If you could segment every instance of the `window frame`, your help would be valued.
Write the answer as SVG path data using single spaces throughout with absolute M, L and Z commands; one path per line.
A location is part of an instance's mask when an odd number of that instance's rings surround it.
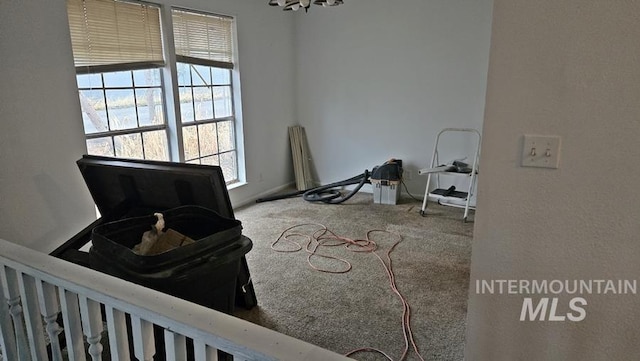
M 225 169 L 222 157 L 226 154 L 231 154 L 232 159 L 235 159 L 236 177 L 226 182 L 230 185 L 239 181 L 237 169 L 238 158 L 236 128 L 235 104 L 234 90 L 233 69 L 225 67 L 218 67 L 191 63 L 187 63 L 179 61 L 177 64 L 183 64 L 188 70 L 189 76 L 189 80 L 188 84 L 178 81 L 179 93 L 179 97 L 182 90 L 189 89 L 190 93 L 191 101 L 187 103 L 180 100 L 180 106 L 181 116 L 183 113 L 183 105 L 187 104 L 193 112 L 193 119 L 185 120 L 183 116 L 180 123 L 184 134 L 184 128 L 195 127 L 196 133 L 198 156 L 187 158 L 187 151 L 184 152 L 186 163 L 204 164 L 205 159 L 214 157 L 218 160 L 215 164 L 221 166 L 224 173 Z M 196 112 L 196 96 L 195 89 L 208 89 L 211 95 L 211 109 L 212 113 L 210 118 L 198 119 Z M 203 154 L 200 139 L 200 126 L 208 125 L 215 124 L 216 151 L 212 153 Z M 216 116 L 215 88 L 222 89 L 227 88 L 229 91 L 230 115 L 220 116 Z M 230 149 L 221 149 L 222 145 L 220 135 L 220 125 L 226 123 L 232 123 L 232 130 L 233 136 Z M 206 68 L 209 73 L 209 80 L 202 79 L 202 84 L 196 84 L 193 78 L 194 71 L 201 76 L 195 66 Z M 228 72 L 228 82 L 220 83 L 215 83 L 213 73 L 214 69 L 217 69 Z
M 91 133 L 85 133 L 85 142 L 99 138 L 110 137 L 115 157 L 115 137 L 121 135 L 140 134 L 141 138 L 145 132 L 162 130 L 165 135 L 169 161 L 185 163 L 203 158 L 198 144 L 200 158 L 186 159 L 183 131 L 185 127 L 209 124 L 216 124 L 216 138 L 218 138 L 217 125 L 222 122 L 231 121 L 233 128 L 233 149 L 220 151 L 219 142 L 216 157 L 221 165 L 220 156 L 226 153 L 235 153 L 235 174 L 233 178 L 225 180 L 228 190 L 246 184 L 242 116 L 242 106 L 238 60 L 237 29 L 237 17 L 212 12 L 176 7 L 144 1 L 128 1 L 152 6 L 159 8 L 161 39 L 163 47 L 164 65 L 160 65 L 156 63 L 118 64 L 106 66 L 95 69 L 86 66 L 76 69 L 76 75 L 91 74 L 99 74 L 102 78 L 106 72 L 143 70 L 144 69 L 160 69 L 160 86 L 138 87 L 133 80 L 131 88 L 107 88 L 103 82 L 101 88 L 95 88 L 91 90 L 102 90 L 106 102 L 106 90 L 113 89 L 131 89 L 134 93 L 134 99 L 136 89 L 152 88 L 161 90 L 164 124 L 158 124 L 141 126 L 136 105 L 136 120 L 138 127 L 133 128 L 102 131 Z M 221 85 L 210 84 L 213 104 L 213 91 L 216 86 L 230 88 L 231 116 L 215 118 L 215 106 L 211 119 L 195 121 L 195 113 L 193 121 L 183 122 L 181 111 L 180 94 L 180 86 L 178 76 L 178 62 L 190 65 L 205 65 L 197 59 L 176 55 L 174 40 L 172 10 L 188 12 L 212 16 L 219 16 L 231 19 L 231 29 L 233 53 L 232 59 L 233 67 L 214 65 L 225 65 L 208 62 L 206 66 L 223 69 L 229 71 L 229 84 Z M 142 138 L 142 156 L 145 157 L 144 140 Z M 88 89 L 77 85 L 78 92 Z M 194 89 L 193 83 L 189 88 Z

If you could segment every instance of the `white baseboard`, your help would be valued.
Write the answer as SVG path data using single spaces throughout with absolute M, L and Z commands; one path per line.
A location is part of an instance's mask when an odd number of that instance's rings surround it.
M 236 209 L 251 204 L 255 203 L 256 200 L 264 197 L 269 196 L 291 187 L 295 187 L 295 182 L 291 182 L 286 184 L 273 188 L 250 197 L 238 203 L 233 205 L 233 208 Z
M 236 209 L 252 204 L 254 204 L 257 199 L 263 198 L 280 192 L 288 188 L 295 188 L 295 182 L 291 182 L 280 186 L 278 186 L 250 197 L 236 204 L 233 204 L 233 208 Z M 360 192 L 371 194 L 373 193 L 373 189 L 371 184 L 365 184 L 360 190 Z M 341 187 L 342 190 L 347 191 L 353 190 L 357 185 L 348 185 L 350 186 Z M 401 194 L 408 197 L 409 196 L 403 186 L 401 189 Z M 423 193 L 413 194 L 417 197 L 422 198 L 424 194 Z M 316 182 L 316 186 L 320 186 L 319 182 Z

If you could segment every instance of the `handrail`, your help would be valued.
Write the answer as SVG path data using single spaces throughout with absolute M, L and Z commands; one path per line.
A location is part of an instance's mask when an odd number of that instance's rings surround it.
M 350 360 L 344 356 L 308 343 L 211 309 L 120 279 L 0 239 L 0 260 L 2 284 L 1 295 L 9 301 L 12 283 L 9 274 L 17 274 L 23 306 L 27 303 L 24 298 L 29 296 L 29 285 L 35 281 L 38 298 L 43 299 L 42 290 L 48 288 L 37 285 L 52 285 L 59 290 L 53 295 L 64 295 L 65 291 L 77 295 L 80 302 L 83 329 L 90 324 L 86 318 L 92 304 L 89 300 L 106 306 L 105 308 L 118 311 L 143 321 L 143 325 L 151 324 L 164 328 L 166 332 L 193 339 L 195 345 L 205 346 L 211 349 L 218 349 L 231 354 L 238 360 Z M 2 343 L 15 341 L 4 328 L 0 335 Z M 147 342 L 140 346 L 134 334 L 135 347 L 144 347 Z M 204 361 L 209 351 L 200 354 Z M 25 313 L 29 312 L 29 307 L 23 307 Z M 0 318 L 9 319 L 5 313 Z M 0 310 L 8 310 L 5 305 Z M 140 351 L 146 355 L 148 351 Z M 92 352 L 97 352 L 95 346 Z M 85 335 L 89 335 L 85 329 Z

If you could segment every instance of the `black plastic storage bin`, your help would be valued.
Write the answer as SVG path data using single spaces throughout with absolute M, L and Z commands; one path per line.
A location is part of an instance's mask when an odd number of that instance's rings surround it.
M 229 313 L 234 307 L 228 304 L 228 299 L 219 302 L 210 300 L 209 296 L 187 292 L 182 289 L 194 289 L 193 285 L 199 285 L 197 272 L 216 269 L 218 274 L 228 276 L 233 275 L 234 262 L 225 262 L 241 253 L 234 291 L 230 297 L 235 297 L 235 305 L 249 309 L 258 304 L 244 253 L 251 248 L 249 239 L 241 235 L 240 223 L 235 218 L 222 172 L 221 167 L 158 161 L 124 159 L 86 155 L 76 162 L 100 214 L 102 216 L 52 252 L 51 255 L 125 279 Z M 175 208 L 188 207 L 189 212 L 202 212 L 198 217 L 210 218 L 212 211 L 225 220 L 218 219 L 235 237 L 232 248 L 225 248 L 225 255 L 212 248 L 217 243 L 207 238 L 212 234 L 205 226 L 204 232 L 198 231 L 187 223 L 179 225 L 176 230 L 187 233 L 196 232 L 191 238 L 201 240 L 195 244 L 170 251 L 170 255 L 147 256 L 144 260 L 129 249 L 139 242 L 140 234 L 130 239 L 122 233 L 111 239 L 115 231 L 105 226 L 112 222 L 136 222 L 129 219 L 144 216 L 149 218 L 142 226 L 146 232 L 155 221 L 153 213 L 160 212 L 171 217 L 181 217 L 171 213 L 186 211 Z M 208 273 L 205 278 L 210 282 L 208 292 L 214 292 L 219 280 L 212 281 L 214 274 Z M 104 235 L 99 230 L 96 239 L 92 240 L 94 228 L 103 227 Z M 92 242 L 91 255 L 83 247 Z M 177 287 L 178 282 L 189 283 L 188 287 Z M 194 211 L 199 207 L 205 207 L 208 211 Z M 212 261 L 206 267 L 202 265 L 205 261 Z M 167 280 L 172 286 L 163 287 Z
M 141 237 L 157 220 L 153 215 L 129 218 L 103 224 L 94 228 L 92 232 L 92 246 L 89 251 L 91 268 L 219 311 L 230 313 L 234 310 L 236 281 L 240 268 L 242 258 L 252 247 L 252 241 L 243 235 L 240 221 L 224 217 L 209 209 L 197 206 L 182 206 L 162 212 L 166 229 L 172 229 L 196 241 L 195 242 L 155 255 L 138 255 L 131 250 L 140 241 Z
M 221 167 L 158 161 L 137 160 L 85 155 L 77 163 L 101 217 L 53 251 L 51 255 L 72 262 L 227 313 L 231 313 L 236 305 L 250 310 L 257 302 L 245 255 L 252 247 L 251 240 L 241 234 L 240 222 L 235 220 Z M 193 244 L 152 256 L 138 256 L 130 249 L 140 241 L 142 233 L 135 235 L 131 231 L 139 228 L 143 233 L 156 223 L 155 212 L 163 213 L 167 225 L 197 241 Z M 155 326 L 156 360 L 165 358 L 163 329 Z M 231 360 L 231 356 L 219 351 L 218 356 L 221 361 Z M 83 250 L 91 241 L 92 245 L 88 253 Z M 187 354 L 187 360 L 194 360 L 193 354 Z

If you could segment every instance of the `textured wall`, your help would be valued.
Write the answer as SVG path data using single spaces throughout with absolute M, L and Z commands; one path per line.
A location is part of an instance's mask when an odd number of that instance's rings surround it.
M 586 319 L 580 322 L 519 322 L 523 297 L 515 295 L 492 296 L 475 294 L 473 279 L 636 279 L 640 273 L 639 211 L 640 193 L 638 189 L 640 146 L 640 1 L 579 0 L 555 1 L 495 0 L 478 202 L 473 250 L 466 360 L 635 360 L 640 352 L 639 296 L 587 296 Z M 519 167 L 523 134 L 552 134 L 562 136 L 562 151 L 559 170 Z M 561 311 L 567 312 L 568 295 L 561 295 Z

